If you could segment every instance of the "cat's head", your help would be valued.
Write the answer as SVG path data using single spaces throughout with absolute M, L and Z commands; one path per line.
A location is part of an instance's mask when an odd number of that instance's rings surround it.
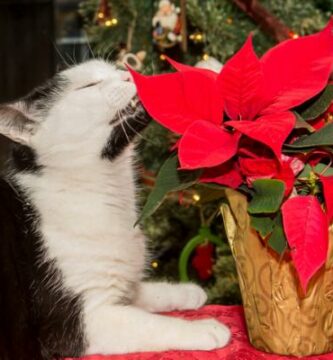
M 59 73 L 45 84 L 18 101 L 0 106 L 0 133 L 20 144 L 33 150 L 38 159 L 38 164 L 42 166 L 63 167 L 76 167 L 85 166 L 95 162 L 97 158 L 112 160 L 120 157 L 137 133 L 145 127 L 149 120 L 146 113 L 137 99 L 135 85 L 131 81 L 128 73 L 116 69 L 113 65 L 101 60 L 92 60 L 70 68 Z

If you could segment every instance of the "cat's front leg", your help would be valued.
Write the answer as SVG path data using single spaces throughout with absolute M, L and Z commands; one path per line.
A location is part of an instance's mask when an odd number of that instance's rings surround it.
M 86 355 L 95 354 L 122 354 L 134 352 L 151 351 L 184 350 L 210 350 L 224 346 L 230 341 L 230 331 L 226 326 L 216 320 L 210 319 L 191 321 L 150 313 L 138 308 L 131 306 L 120 306 L 104 305 L 96 309 L 91 310 L 85 316 L 84 320 L 86 331 L 87 346 Z
M 142 282 L 139 287 L 135 301 L 135 305 L 148 311 L 153 312 L 164 312 L 176 310 L 183 310 L 196 309 L 202 306 L 207 301 L 207 296 L 203 289 L 197 285 L 191 283 L 181 284 L 175 284 L 164 282 Z

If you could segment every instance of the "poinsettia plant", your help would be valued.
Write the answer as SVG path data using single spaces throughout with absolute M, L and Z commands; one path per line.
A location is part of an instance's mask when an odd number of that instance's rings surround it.
M 216 186 L 229 187 L 246 193 L 249 199 L 248 211 L 251 217 L 251 225 L 275 252 L 290 255 L 296 269 L 304 293 L 311 278 L 325 263 L 328 251 L 329 226 L 333 219 L 333 87 L 329 80 L 333 64 L 333 21 L 325 29 L 315 34 L 285 41 L 272 48 L 260 58 L 254 52 L 251 34 L 244 45 L 225 65 L 219 73 L 189 66 L 168 59 L 177 72 L 146 77 L 131 70 L 142 103 L 153 119 L 180 136 L 176 146 L 176 155 L 170 157 L 162 167 L 153 190 L 143 210 L 142 218 L 152 213 L 162 201 L 165 194 L 171 191 L 180 190 L 197 183 L 213 185 L 216 192 Z

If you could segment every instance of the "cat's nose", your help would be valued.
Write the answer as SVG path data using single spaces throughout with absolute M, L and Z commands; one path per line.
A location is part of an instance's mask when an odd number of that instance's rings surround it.
M 121 74 L 121 80 L 131 82 L 133 82 L 133 78 L 131 74 L 129 73 L 131 72 L 126 71 L 122 71 Z

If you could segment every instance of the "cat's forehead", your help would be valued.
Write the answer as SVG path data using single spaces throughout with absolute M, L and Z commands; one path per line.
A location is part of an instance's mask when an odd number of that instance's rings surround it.
M 63 71 L 62 74 L 72 83 L 80 83 L 83 81 L 101 81 L 105 79 L 110 78 L 120 79 L 120 74 L 113 65 L 102 60 L 91 60 L 89 61 Z

